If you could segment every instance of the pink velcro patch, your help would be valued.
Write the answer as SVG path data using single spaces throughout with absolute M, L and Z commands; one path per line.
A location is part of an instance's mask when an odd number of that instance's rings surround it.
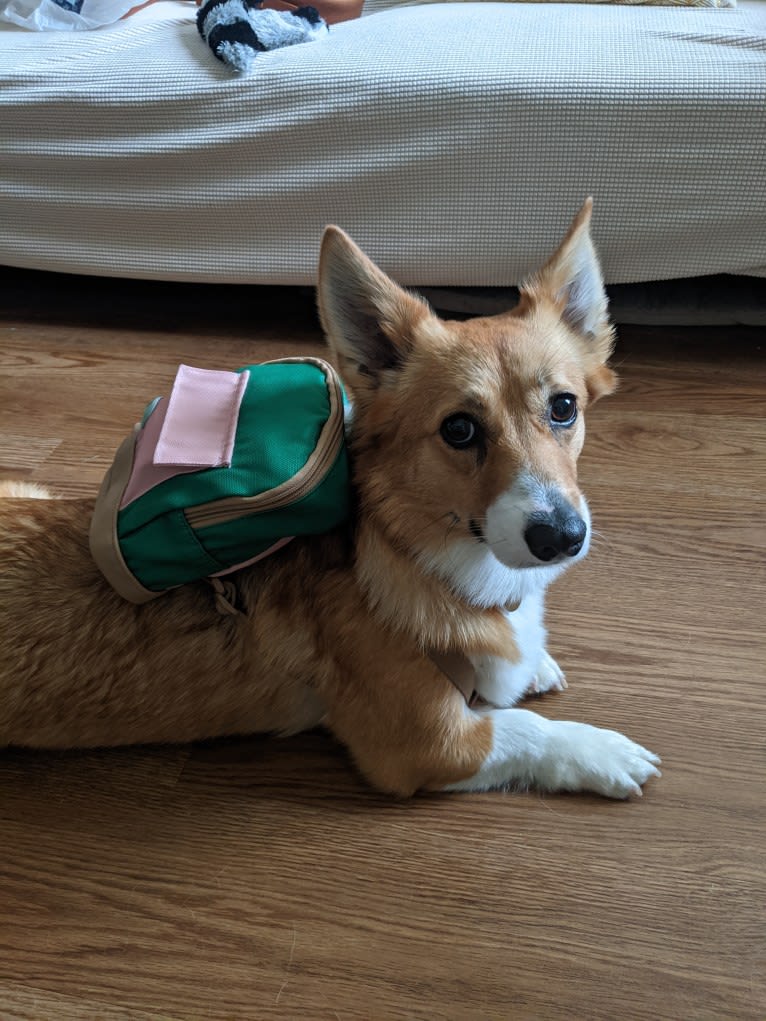
M 153 457 L 153 465 L 208 467 L 228 467 L 231 463 L 239 411 L 249 377 L 248 370 L 240 373 L 202 369 L 181 365 L 178 370 L 169 399 L 166 415 Z

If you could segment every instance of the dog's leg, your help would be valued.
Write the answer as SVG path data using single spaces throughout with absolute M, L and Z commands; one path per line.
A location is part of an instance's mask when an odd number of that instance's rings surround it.
M 575 722 L 551 721 L 524 709 L 491 710 L 480 714 L 492 722 L 492 748 L 478 771 L 467 779 L 445 786 L 445 790 L 483 790 L 506 786 L 532 786 L 552 791 L 592 791 L 609 797 L 620 798 L 641 794 L 641 787 L 650 777 L 661 775 L 657 767 L 661 760 L 654 754 L 617 732 Z
M 641 793 L 641 784 L 658 774 L 659 758 L 619 733 L 579 723 L 552 721 L 526 709 L 469 709 L 457 689 L 430 660 L 408 655 L 405 643 L 374 650 L 375 634 L 369 634 L 371 644 L 355 648 L 355 671 L 344 672 L 333 691 L 328 690 L 326 723 L 351 752 L 360 769 L 375 787 L 408 797 L 417 790 L 486 790 L 499 787 L 535 787 L 552 791 L 591 791 L 618 799 Z
M 528 596 L 517 610 L 503 613 L 509 627 L 509 644 L 519 655 L 514 662 L 490 655 L 469 656 L 476 673 L 476 687 L 478 692 L 487 702 L 496 707 L 509 708 L 528 695 L 538 695 L 551 691 L 563 691 L 567 686 L 563 671 L 545 649 L 546 632 L 543 623 L 543 592 Z
M 525 662 L 514 663 L 492 656 L 468 656 L 476 672 L 476 690 L 487 702 L 496 707 L 509 708 L 526 696 L 539 695 L 552 691 L 564 691 L 568 686 L 563 672 L 557 662 L 544 650 L 534 673 L 530 677 L 530 668 Z
M 535 675 L 527 690 L 527 694 L 534 695 L 541 694 L 551 691 L 563 691 L 568 687 L 564 673 L 556 661 L 544 649 Z

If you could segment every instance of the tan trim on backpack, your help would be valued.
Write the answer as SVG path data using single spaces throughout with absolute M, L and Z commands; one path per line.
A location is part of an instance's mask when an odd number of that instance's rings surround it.
M 150 590 L 141 585 L 129 569 L 122 556 L 117 535 L 117 518 L 122 497 L 132 472 L 136 443 L 141 430 L 137 425 L 133 432 L 120 446 L 113 461 L 103 480 L 96 502 L 90 528 L 89 539 L 91 553 L 96 564 L 111 586 L 124 598 L 133 603 L 145 603 L 164 593 Z
M 192 528 L 224 524 L 250 514 L 272 511 L 292 504 L 311 491 L 333 466 L 344 443 L 344 414 L 342 385 L 339 376 L 331 365 L 323 360 L 311 357 L 298 357 L 277 360 L 261 364 L 307 363 L 317 366 L 324 374 L 328 390 L 329 411 L 315 448 L 303 467 L 293 476 L 275 488 L 251 497 L 234 496 L 187 508 L 184 515 Z

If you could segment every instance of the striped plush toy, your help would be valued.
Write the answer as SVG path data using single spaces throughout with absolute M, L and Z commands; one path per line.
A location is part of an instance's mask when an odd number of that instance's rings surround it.
M 199 33 L 220 60 L 242 73 L 249 72 L 258 53 L 300 43 L 318 40 L 328 32 L 327 24 L 314 7 L 307 6 L 291 11 L 262 9 L 260 0 L 205 0 L 196 15 Z

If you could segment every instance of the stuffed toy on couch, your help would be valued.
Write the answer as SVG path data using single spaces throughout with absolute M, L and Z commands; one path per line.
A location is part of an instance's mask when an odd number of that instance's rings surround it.
M 364 0 L 317 0 L 313 6 L 303 6 L 283 0 L 198 0 L 197 25 L 200 35 L 218 58 L 237 72 L 249 72 L 258 53 L 301 43 L 316 41 L 327 35 L 328 25 L 360 17 Z M 158 0 L 146 0 L 137 4 L 132 0 L 0 0 L 0 19 L 24 28 L 40 31 L 70 31 L 98 29 L 129 17 Z
M 359 17 L 363 0 L 319 0 L 315 6 L 300 6 L 279 0 L 205 0 L 198 11 L 197 24 L 200 34 L 218 58 L 239 72 L 249 72 L 258 53 L 300 43 L 317 41 L 327 34 L 328 24 Z

